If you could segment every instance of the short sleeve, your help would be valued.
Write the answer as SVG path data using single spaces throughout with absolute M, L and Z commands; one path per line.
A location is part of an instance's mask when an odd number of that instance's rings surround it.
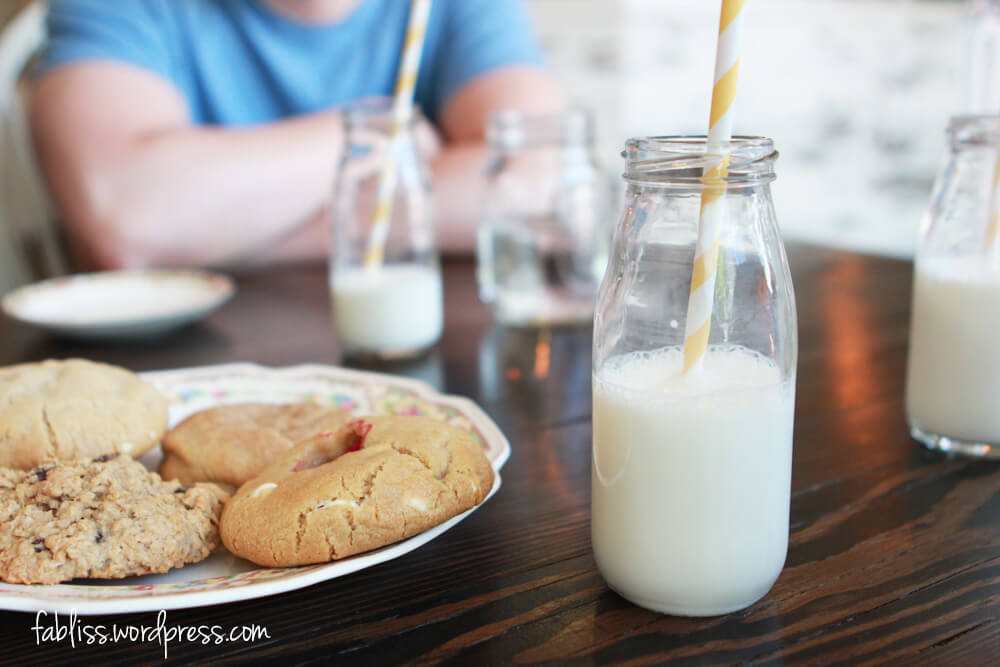
M 171 64 L 165 31 L 169 24 L 153 0 L 52 0 L 47 18 L 48 40 L 43 48 L 35 75 L 39 76 L 62 65 L 87 60 L 112 60 L 137 66 L 171 79 Z
M 500 67 L 519 64 L 541 65 L 545 60 L 534 33 L 526 8 L 521 0 L 445 0 L 439 4 L 448 13 L 443 17 L 436 51 L 429 64 L 430 70 L 423 79 L 428 85 L 422 102 L 433 117 L 449 97 L 465 84 L 479 75 Z

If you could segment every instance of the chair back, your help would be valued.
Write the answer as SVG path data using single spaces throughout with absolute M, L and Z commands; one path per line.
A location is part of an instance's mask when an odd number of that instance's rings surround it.
M 24 72 L 46 37 L 45 22 L 47 2 L 36 0 L 20 11 L 0 34 L 0 292 L 20 284 L 66 272 L 68 268 L 57 227 L 54 209 L 35 157 L 25 105 Z

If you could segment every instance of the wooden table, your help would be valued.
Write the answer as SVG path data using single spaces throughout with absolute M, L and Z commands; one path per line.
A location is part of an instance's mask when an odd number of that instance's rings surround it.
M 746 611 L 709 619 L 671 618 L 639 609 L 608 590 L 595 567 L 589 537 L 590 455 L 590 331 L 520 332 L 498 329 L 477 300 L 471 262 L 447 263 L 447 324 L 444 339 L 429 359 L 386 369 L 417 377 L 477 401 L 509 436 L 513 449 L 500 493 L 458 527 L 407 556 L 340 579 L 293 592 L 240 603 L 168 612 L 168 625 L 265 625 L 270 640 L 214 646 L 178 642 L 170 645 L 170 660 L 232 662 L 250 659 L 331 659 L 343 664 L 450 661 L 459 664 L 561 662 L 850 664 L 889 661 L 895 664 L 998 664 L 1000 653 L 1000 464 L 949 459 L 924 450 L 908 437 L 902 401 L 912 265 L 901 261 L 796 246 L 790 249 L 798 301 L 801 337 L 796 417 L 790 549 L 785 570 L 768 596 Z M 0 323 L 0 364 L 79 355 L 141 370 L 244 361 L 281 365 L 309 362 L 336 364 L 342 360 L 330 326 L 324 268 L 310 266 L 242 277 L 236 299 L 204 322 L 157 343 L 98 345 L 58 341 L 7 322 Z M 0 612 L 0 659 L 50 664 L 54 661 L 160 662 L 161 647 L 128 642 L 89 649 L 62 644 L 35 646 L 32 614 Z M 104 623 L 156 625 L 156 614 L 99 618 Z

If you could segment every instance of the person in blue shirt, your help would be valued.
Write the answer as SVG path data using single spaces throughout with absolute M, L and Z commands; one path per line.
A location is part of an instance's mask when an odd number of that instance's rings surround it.
M 51 0 L 49 32 L 31 102 L 32 129 L 41 167 L 63 218 L 65 235 L 79 265 L 90 268 L 196 265 L 317 259 L 328 253 L 329 223 L 322 213 L 335 181 L 345 139 L 341 111 L 350 100 L 392 94 L 411 3 L 403 0 Z M 439 221 L 439 242 L 444 252 L 472 249 L 484 160 L 484 119 L 497 108 L 546 113 L 561 108 L 563 100 L 542 58 L 521 0 L 433 0 L 415 98 L 429 122 L 422 132 L 430 157 Z

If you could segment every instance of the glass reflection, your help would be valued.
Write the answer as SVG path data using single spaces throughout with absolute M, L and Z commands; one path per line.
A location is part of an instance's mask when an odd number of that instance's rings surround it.
M 505 327 L 496 323 L 484 335 L 479 345 L 480 393 L 484 401 L 500 403 L 516 417 L 531 421 L 558 422 L 587 416 L 590 412 L 591 329 L 557 328 L 525 329 Z

